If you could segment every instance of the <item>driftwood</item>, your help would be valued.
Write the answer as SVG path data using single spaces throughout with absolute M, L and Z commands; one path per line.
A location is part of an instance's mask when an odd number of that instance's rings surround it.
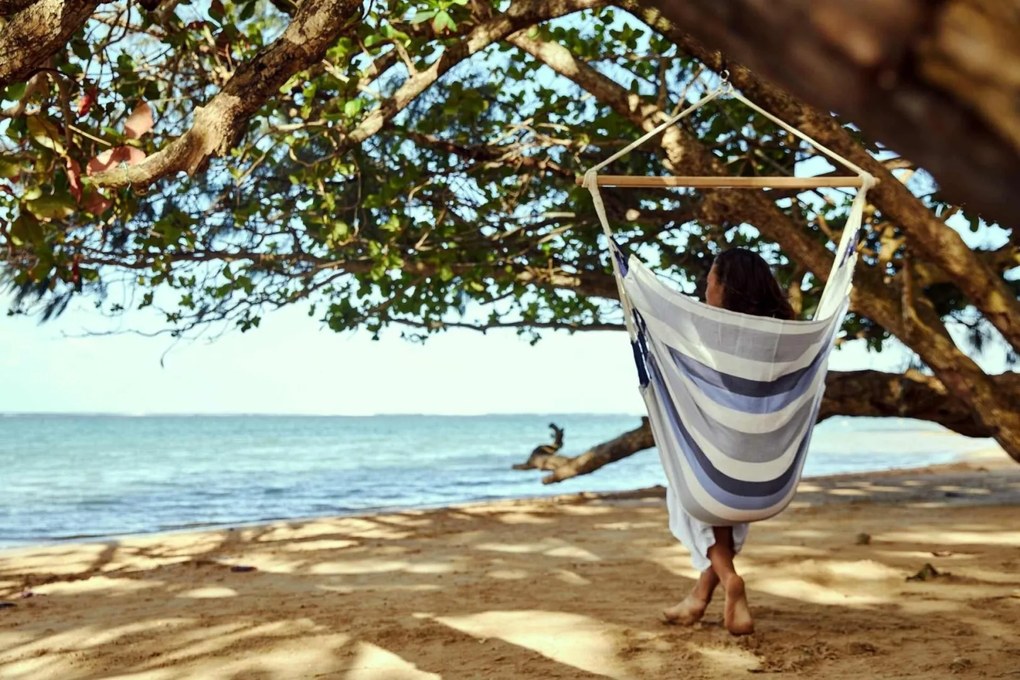
M 915 418 L 938 423 L 955 432 L 972 437 L 990 437 L 995 433 L 974 420 L 968 408 L 958 399 L 954 398 L 937 379 L 916 371 L 897 374 L 869 370 L 846 372 L 830 371 L 826 381 L 827 386 L 818 417 L 818 422 L 837 415 Z M 554 448 L 548 446 L 536 448 L 526 464 L 515 465 L 513 469 L 540 469 L 552 471 L 541 480 L 546 485 L 593 472 L 606 465 L 622 459 L 655 445 L 649 422 L 646 416 L 639 427 L 598 445 L 574 457 L 558 455 L 538 456 L 544 448 L 556 453 L 562 447 L 562 430 Z M 997 388 L 1016 403 L 1020 403 L 1020 373 L 1007 373 L 993 378 Z M 533 457 L 539 464 L 531 464 Z
M 640 426 L 602 443 L 575 457 L 567 458 L 559 465 L 551 469 L 552 473 L 542 479 L 543 485 L 559 482 L 569 478 L 589 473 L 606 465 L 627 457 L 637 452 L 655 446 L 648 418 L 642 417 Z
M 542 445 L 534 449 L 525 463 L 513 465 L 513 469 L 518 470 L 537 469 L 552 470 L 568 461 L 568 458 L 556 454 L 563 447 L 564 430 L 553 423 L 548 424 L 553 434 L 553 443 Z
M 513 465 L 516 470 L 539 469 L 553 472 L 542 479 L 543 483 L 548 484 L 588 473 L 654 445 L 647 417 L 643 417 L 639 427 L 601 444 L 577 456 L 571 457 L 562 456 L 557 454 L 562 446 L 563 430 L 550 423 L 555 433 L 554 445 L 542 445 L 533 451 L 526 463 Z

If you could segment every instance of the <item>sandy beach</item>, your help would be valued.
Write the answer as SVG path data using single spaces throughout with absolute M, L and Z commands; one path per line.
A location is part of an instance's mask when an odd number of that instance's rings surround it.
M 286 678 L 730 678 L 770 672 L 790 678 L 926 678 L 952 676 L 1020 679 L 1020 467 L 999 455 L 933 468 L 804 480 L 793 506 L 775 519 L 755 525 L 739 565 L 746 578 L 757 632 L 735 639 L 721 626 L 722 604 L 713 601 L 703 622 L 691 628 L 660 624 L 657 612 L 685 595 L 695 575 L 685 552 L 668 533 L 662 488 L 610 495 L 585 494 L 353 517 L 286 522 L 227 530 L 145 536 L 91 543 L 0 551 L 0 677 L 5 680 L 103 678 L 272 680 Z

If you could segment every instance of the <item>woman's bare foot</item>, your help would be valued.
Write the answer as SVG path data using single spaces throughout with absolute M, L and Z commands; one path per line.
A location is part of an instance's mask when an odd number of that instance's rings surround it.
M 748 635 L 754 633 L 754 627 L 747 601 L 744 581 L 739 575 L 731 574 L 724 585 L 726 597 L 724 612 L 724 622 L 727 629 L 734 636 Z
M 716 588 L 719 583 L 719 579 L 711 568 L 701 573 L 697 583 L 692 591 L 678 605 L 662 610 L 662 621 L 671 624 L 692 625 L 702 618 Z
M 700 620 L 703 616 L 709 602 L 695 597 L 694 593 L 691 593 L 675 606 L 662 610 L 662 619 L 665 623 L 687 625 L 692 625 Z

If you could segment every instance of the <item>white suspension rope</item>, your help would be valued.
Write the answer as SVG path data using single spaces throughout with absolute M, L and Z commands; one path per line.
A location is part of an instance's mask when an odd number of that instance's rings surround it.
M 731 91 L 732 87 L 727 84 L 711 91 L 698 101 L 671 117 L 624 148 L 588 170 L 585 176 L 589 173 L 596 173 L 614 161 L 629 153 L 680 120 L 727 91 Z
M 710 91 L 698 101 L 669 118 L 622 149 L 586 171 L 581 184 L 591 192 L 594 207 L 604 233 L 609 241 L 612 263 L 627 328 L 632 340 L 637 337 L 637 330 L 634 325 L 632 306 L 628 299 L 622 284 L 623 275 L 612 250 L 614 246 L 613 235 L 598 184 L 598 171 L 632 151 L 680 120 L 723 94 L 729 94 L 805 142 L 814 149 L 849 169 L 859 176 L 861 183 L 835 254 L 834 264 L 822 296 L 822 302 L 830 302 L 831 296 L 825 295 L 829 288 L 828 283 L 844 258 L 851 256 L 846 251 L 854 246 L 854 237 L 861 224 L 867 191 L 878 182 L 872 175 L 860 167 L 759 106 L 736 91 L 727 80 L 722 85 Z M 829 304 L 820 304 L 818 309 L 819 313 Z
M 877 182 L 874 177 L 854 163 L 833 151 L 789 124 L 767 111 L 745 97 L 737 91 L 733 89 L 732 96 L 754 110 L 763 115 L 781 127 L 807 143 L 816 150 L 841 164 L 859 175 L 868 189 Z

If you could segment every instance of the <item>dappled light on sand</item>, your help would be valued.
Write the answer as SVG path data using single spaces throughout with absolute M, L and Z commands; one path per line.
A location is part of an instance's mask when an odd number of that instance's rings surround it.
M 532 650 L 555 661 L 592 673 L 617 677 L 626 676 L 626 668 L 616 657 L 616 641 L 626 633 L 623 627 L 596 620 L 580 615 L 538 610 L 489 611 L 471 615 L 438 617 L 437 621 L 482 640 L 498 638 L 515 645 Z
M 733 639 L 722 624 L 722 597 L 713 601 L 702 620 L 693 626 L 663 625 L 656 615 L 687 593 L 696 575 L 684 551 L 669 534 L 661 489 L 603 497 L 587 494 L 355 517 L 298 521 L 197 533 L 135 537 L 93 544 L 19 549 L 0 553 L 0 640 L 0 676 L 6 680 L 119 678 L 137 680 L 272 680 L 322 678 L 397 680 L 435 678 L 732 678 L 751 673 L 781 673 L 788 678 L 868 677 L 931 678 L 967 671 L 984 677 L 1009 677 L 1020 665 L 1020 535 L 1014 524 L 1020 496 L 1020 469 L 985 472 L 956 465 L 937 476 L 916 471 L 807 480 L 792 510 L 752 528 L 752 538 L 741 556 L 756 633 Z
M 577 546 L 571 545 L 561 540 L 550 538 L 534 544 L 486 543 L 475 546 L 475 549 L 499 552 L 520 553 L 535 553 L 548 556 L 591 561 L 599 561 L 600 557 Z

